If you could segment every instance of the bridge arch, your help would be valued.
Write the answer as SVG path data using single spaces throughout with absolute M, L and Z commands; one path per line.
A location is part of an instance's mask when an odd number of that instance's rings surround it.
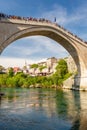
M 47 29 L 47 26 L 46 28 L 40 27 L 31 27 L 31 28 L 20 31 L 10 36 L 7 40 L 3 42 L 4 49 L 2 51 L 10 44 L 15 41 L 22 38 L 29 36 L 37 36 L 35 35 L 45 36 L 52 39 L 58 43 L 66 49 L 73 58 L 77 66 L 78 66 L 77 60 L 74 56 L 75 54 L 75 56 L 79 57 L 78 56 L 77 52 L 74 46 L 74 42 L 72 45 L 72 39 L 67 38 L 64 34 L 61 34 L 55 30 L 54 30 L 50 28 Z M 79 62 L 79 58 L 78 58 L 78 62 Z M 74 55 L 73 54 L 74 52 Z
M 72 37 L 70 33 L 70 35 L 67 35 L 67 32 L 63 30 L 59 29 L 54 26 L 42 25 L 33 25 L 26 27 L 28 28 L 24 27 L 24 24 L 20 26 L 22 26 L 25 28 L 21 29 L 23 30 L 19 29 L 18 30 L 19 25 L 18 27 L 17 25 L 17 31 L 9 35 L 9 37 L 8 37 L 2 42 L 0 50 L 1 52 L 10 44 L 14 41 L 19 40 L 17 39 L 23 38 L 28 36 L 32 36 L 39 35 L 48 37 L 52 39 L 58 43 L 62 46 L 67 50 L 74 60 L 77 67 L 78 72 L 78 76 L 76 78 L 75 86 L 79 86 L 78 87 L 86 89 L 87 88 L 86 84 L 86 80 L 85 80 L 87 73 L 87 63 L 85 61 L 84 55 L 82 51 L 82 47 L 86 49 L 87 49 L 87 47 L 84 43 L 79 40 L 75 39 L 75 37 Z

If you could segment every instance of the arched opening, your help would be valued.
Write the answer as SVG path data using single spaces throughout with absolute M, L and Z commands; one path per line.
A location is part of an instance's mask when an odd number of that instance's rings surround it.
M 25 59 L 27 63 L 34 61 L 35 62 L 45 60 L 48 58 L 54 57 L 58 59 L 59 58 L 64 58 L 70 55 L 69 54 L 60 44 L 58 44 L 53 40 L 47 37 L 43 36 L 29 36 L 31 37 L 22 38 L 13 42 L 5 48 L 2 54 L 2 57 L 6 57 L 8 54 L 10 59 L 15 58 L 11 61 L 15 60 L 13 61 L 15 62 L 17 58 L 19 61 L 19 57 L 21 59 L 23 59 L 22 62 L 22 66 L 25 62 Z M 12 66 L 12 62 L 8 62 L 10 66 L 11 64 Z M 21 63 L 21 60 L 18 62 Z
M 22 38 L 14 42 L 9 46 L 8 44 L 8 47 L 5 49 L 7 50 L 8 48 L 8 52 L 6 51 L 5 52 L 10 53 L 9 54 L 10 56 L 12 52 L 12 55 L 15 57 L 16 55 L 17 59 L 15 60 L 14 58 L 10 64 L 9 62 L 10 66 L 13 66 L 11 65 L 14 61 L 15 63 L 18 58 L 19 61 L 18 56 L 19 58 L 22 57 L 23 59 L 22 67 L 24 66 L 23 64 L 24 62 L 24 65 L 26 60 L 26 64 L 30 64 L 31 57 L 32 58 L 36 58 L 34 59 L 35 61 L 37 57 L 35 57 L 36 55 L 40 55 L 40 60 L 45 58 L 56 57 L 57 59 L 59 58 L 63 58 L 68 56 L 69 54 L 62 46 L 53 40 L 52 40 L 49 38 L 42 36 L 29 36 L 31 37 L 23 38 Z M 32 54 L 31 50 L 32 51 L 34 50 L 34 57 L 30 56 Z M 15 45 L 15 44 L 18 45 L 18 49 Z M 14 48 L 12 49 L 10 50 L 10 48 Z M 18 65 L 16 64 L 17 65 L 13 67 L 15 67 Z M 3 55 L 5 54 L 3 53 L 2 53 Z M 20 43 L 23 42 L 22 44 Z M 42 53 L 42 58 L 41 56 Z M 27 60 L 30 59 L 29 61 Z M 30 46 L 30 50 L 29 48 Z M 9 51 L 13 51 L 11 52 Z M 43 47 L 40 47 L 41 46 Z M 21 61 L 20 62 L 21 64 Z
M 14 41 L 21 38 L 29 36 L 37 36 L 35 35 L 45 36 L 51 39 L 52 39 L 58 43 L 67 50 L 67 52 L 71 55 L 75 62 L 79 73 L 80 73 L 80 70 L 79 59 L 77 51 L 74 45 L 74 42 L 68 37 L 66 37 L 66 35 L 59 32 L 53 28 L 49 27 L 48 28 L 46 27 L 47 28 L 39 27 L 32 27 L 28 29 L 24 29 L 23 31 L 20 31 L 16 33 L 15 34 L 10 36 L 3 44 L 2 47 L 3 45 L 3 49 L 4 49 L 10 44 Z

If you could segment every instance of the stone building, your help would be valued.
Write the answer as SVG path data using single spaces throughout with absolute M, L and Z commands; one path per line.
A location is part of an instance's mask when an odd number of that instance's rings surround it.
M 66 60 L 68 66 L 68 70 L 70 73 L 74 73 L 78 70 L 77 69 L 76 65 L 72 57 L 70 56 L 66 58 L 65 57 L 65 62 Z
M 50 57 L 52 58 L 48 58 L 46 64 L 47 62 L 48 73 L 54 73 L 56 65 L 57 65 L 57 59 L 54 57 Z
M 61 60 L 54 57 L 50 57 L 52 58 L 49 58 L 44 62 L 37 63 L 39 67 L 38 68 L 34 68 L 36 69 L 29 67 L 32 65 L 28 65 L 28 67 L 27 68 L 30 75 L 35 75 L 33 76 L 40 75 L 48 75 L 52 74 L 56 72 L 56 69 L 55 69 L 58 63 L 59 60 Z M 70 56 L 66 58 L 63 59 L 67 62 L 68 67 L 68 71 L 71 73 L 75 73 L 77 69 L 76 68 L 75 62 L 74 61 L 72 57 Z M 46 66 L 46 68 L 42 69 L 42 70 L 41 72 L 39 68 L 41 66 Z

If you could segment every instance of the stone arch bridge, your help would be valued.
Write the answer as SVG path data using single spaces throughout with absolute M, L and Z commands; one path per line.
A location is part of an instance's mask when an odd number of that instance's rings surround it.
M 78 73 L 78 75 L 74 77 L 74 84 L 71 85 L 74 86 L 80 90 L 80 89 L 87 90 L 87 60 L 86 62 L 87 56 L 87 46 L 86 42 L 85 42 L 76 36 L 66 30 L 58 25 L 54 23 L 43 21 L 36 21 L 28 20 L 30 21 L 15 19 L 1 19 L 0 22 L 0 55 L 6 47 L 14 41 L 21 38 L 29 36 L 40 35 L 48 37 L 54 40 L 64 47 L 67 50 L 74 60 L 77 67 Z

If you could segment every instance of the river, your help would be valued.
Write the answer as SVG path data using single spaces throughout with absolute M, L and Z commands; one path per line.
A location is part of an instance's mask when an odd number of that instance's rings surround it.
M 6 95 L 1 98 L 0 99 L 0 130 L 87 130 L 87 92 L 83 92 L 66 90 L 62 91 L 63 90 L 45 89 L 39 89 L 41 88 L 35 89 L 17 89 L 9 88 L 7 89 L 2 89 L 2 90 L 5 94 Z

